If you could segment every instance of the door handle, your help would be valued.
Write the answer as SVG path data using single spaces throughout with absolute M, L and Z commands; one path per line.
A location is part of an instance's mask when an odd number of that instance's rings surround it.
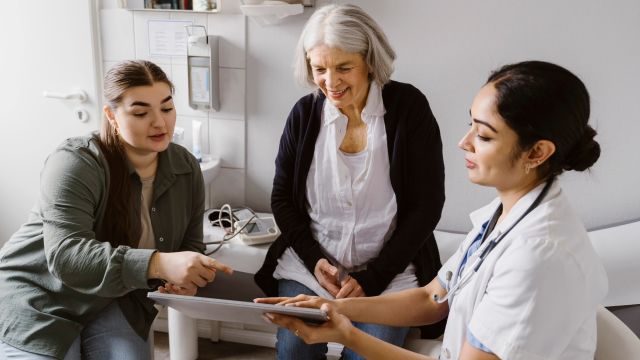
M 86 102 L 88 98 L 87 93 L 82 90 L 75 90 L 68 93 L 64 93 L 44 91 L 43 94 L 44 97 L 51 98 L 67 100 L 77 99 L 81 103 Z

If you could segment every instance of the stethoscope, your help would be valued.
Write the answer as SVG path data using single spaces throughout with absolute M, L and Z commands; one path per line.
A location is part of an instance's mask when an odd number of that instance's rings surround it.
M 457 282 L 450 288 L 445 296 L 441 298 L 436 294 L 432 297 L 439 303 L 443 303 L 451 298 L 465 286 L 478 271 L 480 267 L 489 254 L 516 225 L 527 215 L 539 205 L 548 192 L 550 187 L 554 180 L 553 178 L 548 180 L 544 188 L 529 207 L 505 232 L 501 233 L 499 230 L 493 240 L 486 242 L 485 241 L 502 212 L 502 203 L 494 213 L 488 225 L 483 234 L 481 241 L 482 245 L 476 251 L 480 254 L 473 263 L 465 269 Z M 453 274 L 450 270 L 445 275 L 448 287 Z

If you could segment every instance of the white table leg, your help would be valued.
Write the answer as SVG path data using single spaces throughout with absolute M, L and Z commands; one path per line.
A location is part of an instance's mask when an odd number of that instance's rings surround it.
M 210 340 L 213 342 L 218 342 L 220 339 L 220 323 L 221 322 L 212 320 L 213 321 L 209 321 L 210 327 Z
M 196 319 L 191 318 L 168 306 L 168 320 L 169 342 L 170 358 L 173 360 L 194 360 L 198 358 L 198 349 L 197 344 L 198 340 Z

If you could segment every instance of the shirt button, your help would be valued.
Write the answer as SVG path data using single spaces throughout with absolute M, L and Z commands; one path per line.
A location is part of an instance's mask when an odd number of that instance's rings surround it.
M 160 242 L 163 242 L 164 240 L 163 236 L 162 238 L 161 236 L 159 239 Z
M 155 213 L 156 212 L 156 208 L 154 206 L 153 208 L 152 206 L 151 211 Z
M 352 206 L 352 202 L 351 201 L 347 201 L 346 204 L 349 208 L 350 207 Z

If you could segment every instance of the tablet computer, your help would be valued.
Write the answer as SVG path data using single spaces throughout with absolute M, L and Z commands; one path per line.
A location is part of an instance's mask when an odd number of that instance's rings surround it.
M 196 296 L 188 296 L 150 292 L 147 296 L 159 304 L 169 306 L 192 318 L 265 325 L 262 315 L 267 312 L 295 316 L 312 323 L 321 323 L 327 320 L 326 314 L 319 309 L 315 309 L 254 303 L 253 299 L 257 297 L 264 297 L 263 292 L 255 285 L 252 274 L 237 272 L 230 276 L 218 271 L 214 281 L 207 286 L 199 289 Z

